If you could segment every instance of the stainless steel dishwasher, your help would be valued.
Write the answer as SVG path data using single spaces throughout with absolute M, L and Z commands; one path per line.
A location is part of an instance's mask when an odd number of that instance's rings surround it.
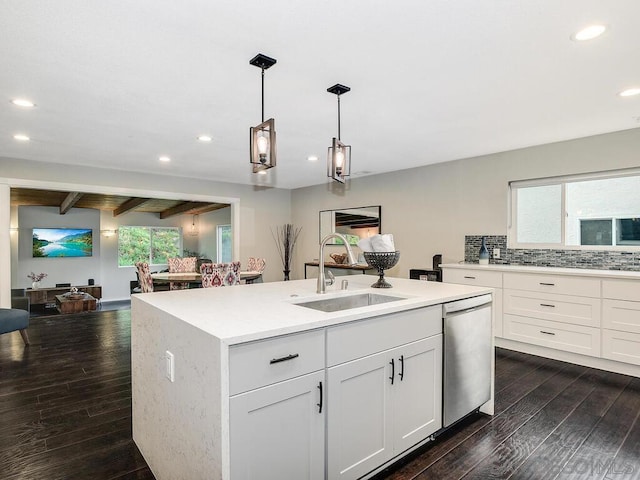
M 443 427 L 449 426 L 486 403 L 491 398 L 491 366 L 493 353 L 492 348 L 491 295 L 489 294 L 443 304 L 444 347 L 443 400 Z

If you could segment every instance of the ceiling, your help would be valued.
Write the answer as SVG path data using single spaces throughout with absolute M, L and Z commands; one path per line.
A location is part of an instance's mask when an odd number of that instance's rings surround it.
M 293 188 L 326 182 L 326 151 L 337 130 L 337 101 L 326 89 L 339 82 L 352 88 L 341 97 L 341 140 L 352 146 L 352 177 L 362 176 L 614 131 L 640 127 L 640 96 L 623 98 L 616 94 L 628 87 L 640 86 L 639 0 L 428 0 L 320 0 L 315 2 L 238 0 L 109 0 L 24 0 L 0 2 L 0 156 L 49 162 L 210 179 L 219 181 Z M 265 118 L 275 117 L 278 137 L 278 165 L 265 177 L 250 174 L 248 128 L 261 122 L 260 70 L 248 63 L 259 52 L 277 59 L 277 64 L 265 72 Z M 609 28 L 601 38 L 584 42 L 571 41 L 570 34 L 591 23 L 605 23 Z M 12 105 L 11 98 L 28 97 L 38 105 L 30 110 Z M 17 132 L 29 135 L 32 141 L 20 143 L 12 138 Z M 196 140 L 201 133 L 214 138 L 207 144 Z M 169 155 L 171 162 L 159 163 L 159 155 Z M 306 160 L 310 154 L 320 158 L 315 163 Z
M 58 208 L 61 215 L 65 214 L 72 208 L 85 208 L 112 211 L 115 218 L 130 212 L 144 212 L 157 213 L 160 219 L 164 219 L 179 215 L 196 215 L 228 207 L 228 204 L 213 203 L 136 197 L 90 193 L 46 190 L 22 188 L 12 188 L 10 194 L 10 202 L 12 206 L 45 206 Z

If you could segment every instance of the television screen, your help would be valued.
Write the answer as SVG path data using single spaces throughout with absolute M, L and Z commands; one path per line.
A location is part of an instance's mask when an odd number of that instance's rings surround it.
M 33 228 L 33 257 L 87 257 L 92 256 L 92 229 L 72 228 Z

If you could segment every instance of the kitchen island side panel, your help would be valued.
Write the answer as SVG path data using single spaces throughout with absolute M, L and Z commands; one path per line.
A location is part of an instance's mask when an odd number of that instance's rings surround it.
M 228 431 L 221 416 L 228 415 L 228 402 L 223 402 L 223 391 L 228 389 L 228 384 L 222 385 L 222 368 L 226 369 L 226 362 L 221 361 L 222 350 L 227 351 L 216 338 L 140 300 L 134 295 L 132 299 L 132 318 L 131 325 L 132 357 L 133 439 L 158 480 L 199 479 L 216 480 L 228 477 Z M 174 382 L 167 378 L 167 350 L 174 355 Z

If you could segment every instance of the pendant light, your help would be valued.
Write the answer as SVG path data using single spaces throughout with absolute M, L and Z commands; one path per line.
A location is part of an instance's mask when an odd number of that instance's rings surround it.
M 262 54 L 258 54 L 248 63 L 261 69 L 262 97 L 262 123 L 254 127 L 250 127 L 250 162 L 253 166 L 252 173 L 266 174 L 266 171 L 276 165 L 276 143 L 275 122 L 273 118 L 266 121 L 264 119 L 264 79 L 265 71 L 276 63 L 276 60 L 267 56 Z
M 332 144 L 328 149 L 328 165 L 327 176 L 340 183 L 346 183 L 350 174 L 351 152 L 351 146 L 342 144 L 340 134 L 340 95 L 349 92 L 350 88 L 341 84 L 337 84 L 327 89 L 327 91 L 337 96 L 338 114 L 338 136 L 332 139 Z
M 193 214 L 195 215 L 192 215 L 192 223 L 190 227 L 189 234 L 189 235 L 193 236 L 197 236 L 199 233 L 199 219 L 197 214 Z

